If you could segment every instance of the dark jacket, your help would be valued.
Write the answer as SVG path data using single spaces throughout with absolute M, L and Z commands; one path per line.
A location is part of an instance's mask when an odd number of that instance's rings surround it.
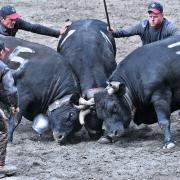
M 11 70 L 1 61 L 3 60 L 0 60 L 0 100 L 4 102 L 2 103 L 5 103 L 5 105 L 12 106 L 16 108 L 17 106 L 18 108 L 18 96 L 17 89 L 14 83 L 14 78 L 13 78 Z
M 28 31 L 39 34 L 44 35 L 50 36 L 58 38 L 60 36 L 60 32 L 57 30 L 52 29 L 38 24 L 32 24 L 23 20 L 19 18 L 16 21 L 13 29 L 9 29 L 4 26 L 5 25 L 0 24 L 0 34 L 2 34 L 6 36 L 15 36 L 17 32 L 19 29 L 22 30 Z
M 171 22 L 170 22 L 165 17 L 160 27 L 158 28 L 150 27 L 148 20 L 144 20 L 137 23 L 135 25 L 124 28 L 120 28 L 116 29 L 113 33 L 113 37 L 117 38 L 124 37 L 129 37 L 135 35 L 139 35 L 142 41 L 142 43 L 143 45 L 151 43 L 159 40 L 164 39 L 170 36 L 175 35 L 180 35 L 180 29 L 179 29 Z

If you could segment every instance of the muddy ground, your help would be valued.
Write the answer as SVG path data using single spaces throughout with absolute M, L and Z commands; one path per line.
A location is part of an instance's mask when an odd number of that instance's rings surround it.
M 177 145 L 173 150 L 162 150 L 163 140 L 162 132 L 156 124 L 147 128 L 142 128 L 130 130 L 120 141 L 114 144 L 106 145 L 99 144 L 89 139 L 85 131 L 81 131 L 77 135 L 80 139 L 79 143 L 62 146 L 57 145 L 52 139 L 51 134 L 47 134 L 41 137 L 36 134 L 31 127 L 31 123 L 27 120 L 23 119 L 23 123 L 18 127 L 14 137 L 14 144 L 8 146 L 7 163 L 15 164 L 18 168 L 16 176 L 5 178 L 9 180 L 33 180 L 50 179 L 54 180 L 58 179 L 63 180 L 71 179 L 80 180 L 107 180 L 111 179 L 116 180 L 144 180 L 148 179 L 155 180 L 164 180 L 169 179 L 173 180 L 180 179 L 180 121 L 175 113 L 172 119 L 172 132 Z M 14 5 L 21 14 L 25 20 L 36 23 L 40 23 L 53 28 L 59 28 L 62 24 L 64 20 L 68 19 L 75 20 L 89 18 L 94 18 L 106 21 L 103 5 L 103 0 L 54 0 L 50 1 L 44 0 L 0 0 L 0 6 L 10 4 Z M 107 0 L 107 4 L 109 12 L 112 27 L 119 27 L 132 24 L 138 20 L 146 18 L 147 4 L 151 1 L 141 0 Z M 125 56 L 141 44 L 139 37 L 132 37 L 130 38 L 117 39 L 117 62 L 121 61 Z M 179 19 L 180 15 L 180 0 L 161 0 L 160 2 L 164 5 L 164 9 L 165 16 L 176 23 L 180 28 L 180 23 Z M 47 45 L 56 49 L 58 39 L 39 35 L 27 32 L 19 31 L 17 37 L 31 41 Z

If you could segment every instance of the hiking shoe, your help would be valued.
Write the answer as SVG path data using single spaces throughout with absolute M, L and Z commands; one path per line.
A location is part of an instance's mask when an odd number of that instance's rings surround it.
M 4 174 L 10 176 L 15 174 L 17 170 L 16 166 L 10 165 L 6 165 L 4 166 L 0 166 L 0 174 Z

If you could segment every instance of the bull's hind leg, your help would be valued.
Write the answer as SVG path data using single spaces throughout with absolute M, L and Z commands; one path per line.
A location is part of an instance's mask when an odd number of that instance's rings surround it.
M 152 97 L 152 102 L 154 106 L 158 120 L 159 125 L 162 130 L 163 130 L 164 136 L 164 140 L 165 144 L 163 148 L 165 148 L 169 149 L 174 147 L 175 145 L 172 139 L 172 137 L 170 129 L 170 117 L 171 111 L 170 107 L 171 101 L 171 97 L 172 95 L 170 89 L 164 88 L 163 90 L 158 91 L 155 92 Z M 167 90 L 164 90 L 164 89 L 168 89 Z
M 20 124 L 22 117 L 22 112 L 20 111 L 17 115 L 16 120 L 14 116 L 15 115 L 10 114 L 10 117 L 8 119 L 8 143 L 12 143 L 13 141 L 13 135 L 14 131 L 19 124 Z M 16 122 L 17 120 L 17 124 Z

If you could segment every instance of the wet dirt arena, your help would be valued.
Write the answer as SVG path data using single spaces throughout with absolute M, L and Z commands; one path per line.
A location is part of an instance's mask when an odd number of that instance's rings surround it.
M 7 152 L 7 163 L 11 163 L 19 167 L 16 176 L 4 178 L 8 180 L 42 180 L 46 179 L 55 180 L 143 180 L 180 180 L 180 121 L 176 113 L 172 117 L 172 133 L 177 146 L 171 150 L 163 150 L 163 135 L 157 124 L 151 126 L 134 128 L 129 131 L 121 140 L 113 144 L 102 145 L 95 141 L 91 141 L 84 130 L 75 135 L 81 140 L 75 144 L 68 144 L 64 146 L 60 146 L 53 141 L 50 133 L 39 137 L 37 133 L 32 129 L 30 121 L 24 119 L 15 132 L 14 137 L 14 144 L 8 145 Z M 58 30 L 63 23 L 67 19 L 74 21 L 80 19 L 93 18 L 106 21 L 103 3 L 103 0 L 54 0 L 50 1 L 44 0 L 0 0 L 0 6 L 10 4 L 16 7 L 17 11 L 22 14 L 23 19 L 33 23 L 39 23 Z M 141 0 L 106 0 L 109 13 L 110 20 L 112 27 L 123 27 L 134 23 L 147 17 L 147 4 L 151 1 Z M 117 45 L 117 62 L 121 61 L 126 55 L 142 44 L 138 36 L 127 38 L 116 39 Z M 166 17 L 174 22 L 180 27 L 180 0 L 160 0 L 164 7 L 164 13 Z M 49 46 L 56 49 L 58 42 L 58 38 L 49 37 L 22 31 L 18 31 L 17 37 Z

